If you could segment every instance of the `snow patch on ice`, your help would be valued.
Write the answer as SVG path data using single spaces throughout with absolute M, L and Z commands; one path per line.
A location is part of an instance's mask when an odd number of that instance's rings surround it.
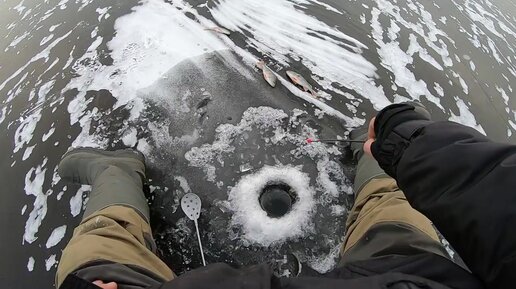
M 439 96 L 444 97 L 444 90 L 440 84 L 435 82 L 434 83 L 434 88 L 437 93 Z
M 284 120 L 289 116 L 281 110 L 274 109 L 269 107 L 251 107 L 243 113 L 242 118 L 238 125 L 226 124 L 220 125 L 216 130 L 215 141 L 211 144 L 205 144 L 200 147 L 193 147 L 184 155 L 190 166 L 202 168 L 206 174 L 208 181 L 215 182 L 216 175 L 214 162 L 217 161 L 221 162 L 222 156 L 233 151 L 234 147 L 231 145 L 235 137 L 246 131 L 250 131 L 255 127 L 261 130 L 278 126 Z
M 459 82 L 463 90 L 466 95 L 468 94 L 469 90 L 468 86 L 465 81 L 458 73 L 454 72 L 452 72 L 452 75 L 459 80 Z
M 45 265 L 46 271 L 50 271 L 57 263 L 56 256 L 56 254 L 54 254 L 45 260 Z
M 190 187 L 186 178 L 182 176 L 175 176 L 174 179 L 179 182 L 180 186 L 184 193 L 189 193 L 191 191 Z
M 42 46 L 49 42 L 49 41 L 53 39 L 54 35 L 55 34 L 51 34 L 47 36 L 42 39 L 40 43 L 40 46 Z
M 28 116 L 20 116 L 19 120 L 20 124 L 15 132 L 14 141 L 14 147 L 13 152 L 16 153 L 26 145 L 33 139 L 34 132 L 38 123 L 42 116 L 42 106 L 44 102 L 45 102 L 50 91 L 53 88 L 55 81 L 51 80 L 40 87 L 37 94 L 38 98 L 34 107 L 35 107 Z M 32 150 L 28 148 L 24 154 L 24 158 L 29 157 Z
M 5 119 L 7 115 L 7 106 L 5 106 L 1 109 L 0 114 L 0 124 L 3 123 L 3 122 Z
M 26 148 L 24 153 L 22 157 L 22 161 L 24 161 L 28 159 L 32 153 L 32 152 L 36 145 L 32 146 Z
M 471 70 L 474 71 L 476 70 L 476 66 L 473 61 L 471 61 L 469 62 Z
M 73 217 L 74 217 L 78 216 L 81 212 L 85 204 L 85 200 L 83 198 L 83 194 L 87 192 L 91 191 L 91 186 L 85 185 L 84 185 L 79 188 L 77 192 L 70 200 L 70 212 Z
M 506 92 L 503 88 L 500 88 L 497 84 L 496 88 L 498 92 L 500 92 L 502 98 L 506 106 L 507 105 L 508 105 L 510 97 L 509 99 L 509 97 Z
M 148 142 L 148 141 L 144 139 L 140 139 L 138 142 L 137 146 L 137 150 L 141 152 L 146 155 L 148 155 L 151 149 L 151 147 Z
M 27 268 L 29 272 L 32 272 L 34 269 L 35 261 L 34 257 L 29 257 L 28 263 L 27 264 Z
M 48 249 L 55 246 L 56 245 L 64 238 L 66 231 L 67 227 L 68 226 L 64 225 L 54 229 L 51 234 L 47 240 L 46 244 L 46 248 Z
M 46 62 L 48 62 L 49 57 L 50 53 L 54 47 L 56 47 L 59 43 L 65 39 L 71 34 L 73 30 L 72 30 L 62 36 L 56 39 L 43 50 L 30 59 L 27 63 L 20 68 L 9 77 L 0 84 L 0 90 L 4 89 L 4 88 L 7 84 L 9 82 L 16 77 L 21 73 L 31 64 L 37 61 L 42 59 Z
M 42 138 L 42 142 L 46 142 L 51 135 L 52 137 L 52 135 L 55 131 L 55 127 L 51 127 L 48 132 L 43 135 Z
M 301 4 L 306 4 L 310 2 L 311 3 L 319 5 L 323 7 L 327 10 L 338 14 L 342 15 L 344 14 L 334 7 L 328 4 L 318 0 L 294 0 L 296 3 Z
M 454 114 L 453 111 L 450 111 L 451 116 L 449 118 L 450 121 L 454 121 L 473 128 L 485 135 L 486 135 L 486 133 L 483 128 L 476 120 L 474 116 L 469 109 L 468 105 L 461 99 L 457 98 L 459 97 L 454 97 L 456 101 L 457 106 L 459 109 L 459 114 L 457 115 Z
M 372 19 L 371 24 L 373 29 L 372 33 L 374 41 L 379 45 L 378 52 L 381 58 L 382 65 L 394 74 L 394 82 L 399 86 L 405 88 L 410 96 L 414 100 L 419 100 L 421 96 L 424 96 L 430 101 L 443 110 L 444 110 L 439 98 L 433 95 L 428 89 L 427 85 L 424 80 L 418 79 L 411 69 L 415 66 L 413 57 L 415 53 L 419 54 L 420 58 L 434 67 L 439 70 L 443 70 L 443 67 L 449 67 L 453 65 L 453 61 L 450 57 L 447 45 L 442 38 L 453 44 L 455 43 L 445 32 L 438 28 L 430 13 L 425 8 L 421 3 L 414 3 L 410 0 L 407 6 L 414 14 L 418 16 L 418 21 L 412 22 L 406 19 L 402 16 L 400 7 L 387 0 L 375 0 L 377 7 L 372 7 Z M 407 51 L 403 51 L 400 46 L 401 38 L 398 33 L 391 32 L 395 28 L 394 32 L 399 31 L 399 24 L 409 31 L 409 38 L 410 44 Z M 390 26 L 385 30 L 380 22 L 380 18 L 389 20 Z M 422 39 L 426 45 L 431 51 L 429 52 L 418 43 L 418 39 Z M 435 53 L 441 56 L 441 63 L 432 57 L 430 53 Z M 385 39 L 384 34 L 387 34 L 389 40 Z
M 24 188 L 26 195 L 33 196 L 35 197 L 33 208 L 25 225 L 25 231 L 23 237 L 23 242 L 33 243 L 37 239 L 36 235 L 42 222 L 46 215 L 47 211 L 47 194 L 43 192 L 43 186 L 45 179 L 46 167 L 47 159 L 45 158 L 42 164 L 36 167 L 31 168 L 27 173 L 25 177 L 25 188 Z
M 31 34 L 28 32 L 24 32 L 24 33 L 15 38 L 9 45 L 5 50 L 6 51 L 7 51 L 9 47 L 15 47 L 17 45 L 28 36 Z

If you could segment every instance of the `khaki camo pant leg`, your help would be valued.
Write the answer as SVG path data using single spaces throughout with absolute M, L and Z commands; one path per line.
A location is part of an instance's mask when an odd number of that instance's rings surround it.
M 347 232 L 341 253 L 343 263 L 361 260 L 393 254 L 398 255 L 407 255 L 430 252 L 449 258 L 445 250 L 440 243 L 437 233 L 430 220 L 410 206 L 403 192 L 399 189 L 395 180 L 387 176 L 373 178 L 363 185 L 358 193 L 353 207 L 346 222 Z
M 155 254 L 156 248 L 152 235 L 150 226 L 133 208 L 122 206 L 111 206 L 94 213 L 84 219 L 74 231 L 73 236 L 63 252 L 56 276 L 56 286 L 59 287 L 67 275 L 87 264 L 97 261 L 106 261 L 145 269 L 160 277 L 165 281 L 172 280 L 174 275 L 170 268 Z

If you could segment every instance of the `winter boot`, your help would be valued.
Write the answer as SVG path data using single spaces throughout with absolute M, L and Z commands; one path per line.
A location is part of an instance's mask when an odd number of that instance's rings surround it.
M 364 154 L 363 145 L 362 143 L 351 143 L 350 148 L 351 151 L 355 160 L 358 160 L 357 171 L 354 182 L 354 190 L 355 196 L 359 193 L 364 186 L 371 180 L 377 178 L 384 178 L 389 177 L 380 167 L 375 159 L 369 155 Z M 350 139 L 363 141 L 367 139 L 368 125 L 357 129 L 350 132 Z
M 144 156 L 139 152 L 130 149 L 113 151 L 107 151 L 99 149 L 89 148 L 77 148 L 65 154 L 60 162 L 58 170 L 59 174 L 64 180 L 76 183 L 83 184 L 92 185 L 92 190 L 84 212 L 83 219 L 89 216 L 96 211 L 115 205 L 127 206 L 134 209 L 149 223 L 149 211 L 148 204 L 142 189 L 145 176 L 145 163 Z

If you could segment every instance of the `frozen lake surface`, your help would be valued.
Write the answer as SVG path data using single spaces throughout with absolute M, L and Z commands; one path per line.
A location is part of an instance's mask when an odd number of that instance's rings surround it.
M 378 110 L 392 102 L 418 100 L 427 106 L 436 120 L 453 120 L 472 127 L 498 141 L 515 142 L 516 106 L 513 100 L 516 71 L 516 3 L 508 0 L 425 1 L 407 0 L 280 0 L 141 0 L 115 1 L 63 0 L 59 1 L 1 0 L 0 11 L 0 130 L 5 134 L 0 140 L 1 202 L 0 225 L 7 230 L 0 237 L 2 281 L 6 288 L 51 288 L 59 256 L 79 221 L 90 188 L 63 183 L 56 172 L 60 158 L 70 147 L 137 148 L 147 156 L 150 180 L 148 190 L 155 236 L 162 257 L 178 274 L 201 264 L 193 225 L 178 208 L 181 196 L 190 191 L 199 194 L 204 204 L 199 224 L 208 263 L 221 262 L 242 265 L 283 258 L 290 252 L 321 273 L 335 267 L 347 213 L 352 203 L 353 165 L 340 163 L 344 151 L 335 146 L 305 142 L 306 138 L 345 138 L 352 129 L 365 123 Z M 291 214 L 279 220 L 270 219 L 258 208 L 257 194 L 263 183 L 280 178 L 296 188 L 299 197 Z M 286 70 L 298 71 L 314 86 L 319 98 L 301 91 L 287 80 Z M 255 63 L 262 59 L 279 77 L 277 88 L 270 88 Z M 218 25 L 232 31 L 229 36 L 208 30 Z

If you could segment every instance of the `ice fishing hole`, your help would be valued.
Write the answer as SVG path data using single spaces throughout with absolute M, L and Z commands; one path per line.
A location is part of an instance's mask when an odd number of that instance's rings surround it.
M 274 183 L 268 183 L 262 190 L 259 197 L 260 207 L 266 212 L 269 217 L 274 218 L 280 218 L 288 213 L 291 209 L 296 200 L 296 194 L 292 188 L 288 185 L 279 181 Z

